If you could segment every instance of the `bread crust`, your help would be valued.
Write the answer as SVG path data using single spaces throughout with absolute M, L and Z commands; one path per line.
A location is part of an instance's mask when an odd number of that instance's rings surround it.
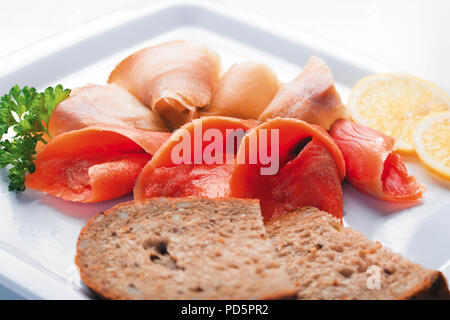
M 408 292 L 403 296 L 399 298 L 402 300 L 450 300 L 450 293 L 447 282 L 445 278 L 442 273 L 438 271 L 434 271 L 432 275 L 427 278 L 423 283 L 417 286 L 409 292 Z

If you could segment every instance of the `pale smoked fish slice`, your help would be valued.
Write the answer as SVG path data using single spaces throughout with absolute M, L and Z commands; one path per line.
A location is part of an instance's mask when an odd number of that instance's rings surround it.
M 203 108 L 209 105 L 214 87 L 218 80 L 221 68 L 220 58 L 218 54 L 205 47 L 199 46 L 186 41 L 171 41 L 143 49 L 131 55 L 121 62 L 112 72 L 109 77 L 108 83 L 115 83 L 127 89 L 147 106 L 159 113 L 168 127 L 172 130 L 193 119 L 198 108 Z
M 279 81 L 274 71 L 264 64 L 253 62 L 243 62 L 232 66 L 220 79 L 215 89 L 211 105 L 199 115 L 204 116 L 226 116 L 247 119 L 257 119 L 262 112 L 269 104 L 275 95 L 279 88 Z
M 339 95 L 336 90 L 333 77 L 330 70 L 320 58 L 312 57 L 297 78 L 281 87 L 278 91 L 273 100 L 260 116 L 259 120 L 263 121 L 269 119 L 279 117 L 284 117 L 300 119 L 313 124 L 319 125 L 328 130 L 332 123 L 336 120 L 342 118 L 348 118 L 348 114 L 345 107 L 342 103 Z
M 73 90 L 70 97 L 64 101 L 56 108 L 51 117 L 49 127 L 50 133 L 53 137 L 67 131 L 82 129 L 89 126 L 101 124 L 138 128 L 153 131 L 167 131 L 167 129 L 159 116 L 154 112 L 144 105 L 136 98 L 126 90 L 116 85 L 102 85 L 90 84 Z
M 286 272 L 275 257 L 275 251 L 264 229 L 258 201 L 239 199 L 215 200 L 200 198 L 155 198 L 140 202 L 131 202 L 122 204 L 92 218 L 80 233 L 77 249 L 76 263 L 80 269 L 81 277 L 86 284 L 102 297 L 113 299 L 262 299 L 295 297 L 296 290 L 291 283 Z
M 382 247 L 380 243 L 371 241 L 359 232 L 350 228 L 342 227 L 339 220 L 326 213 L 310 206 L 284 215 L 279 218 L 268 223 L 266 229 L 276 249 L 278 257 L 285 265 L 291 278 L 299 290 L 298 299 L 449 299 L 450 296 L 445 278 L 440 272 L 427 269 L 387 249 Z M 379 270 L 380 290 L 368 288 L 376 288 L 376 274 Z

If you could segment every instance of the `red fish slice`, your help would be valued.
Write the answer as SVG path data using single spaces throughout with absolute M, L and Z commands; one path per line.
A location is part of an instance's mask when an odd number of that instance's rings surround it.
M 366 127 L 347 120 L 338 120 L 333 125 L 330 130 L 331 135 L 342 152 L 345 160 L 347 172 L 346 179 L 353 185 L 362 191 L 376 198 L 396 202 L 404 202 L 415 201 L 421 199 L 426 187 L 417 181 L 413 176 L 409 175 L 406 168 L 398 154 L 392 152 L 395 142 L 393 138 L 375 130 Z
M 137 177 L 142 169 L 152 156 L 170 135 L 170 133 L 154 132 L 132 128 L 119 127 L 102 125 L 98 125 L 60 134 L 54 138 L 37 154 L 35 163 L 36 171 L 26 177 L 26 187 L 48 193 L 65 200 L 79 202 L 97 202 L 116 198 L 129 193 L 133 190 Z
M 140 199 L 161 196 L 175 197 L 202 196 L 210 198 L 222 198 L 229 195 L 229 182 L 231 175 L 233 165 L 227 164 L 211 165 L 203 164 L 186 164 L 173 167 L 166 167 L 156 168 L 150 173 L 146 172 L 148 179 L 145 185 L 143 195 L 141 191 L 141 184 L 138 185 L 135 192 L 135 198 Z
M 259 122 L 252 120 L 244 120 L 226 117 L 212 116 L 192 121 L 173 133 L 172 137 L 160 148 L 151 161 L 147 164 L 138 178 L 134 192 L 135 199 L 140 200 L 157 196 L 177 197 L 188 196 L 203 196 L 213 198 L 225 197 L 229 195 L 229 184 L 235 153 L 231 154 L 231 163 L 226 162 L 226 140 L 219 141 L 224 152 L 219 155 L 223 164 L 211 163 L 207 164 L 201 156 L 196 163 L 194 158 L 202 154 L 211 142 L 201 140 L 200 144 L 195 145 L 193 136 L 196 126 L 201 124 L 201 132 L 197 132 L 202 136 L 209 129 L 218 130 L 225 139 L 228 130 L 240 129 L 244 132 L 250 128 L 256 126 Z M 189 146 L 192 151 L 188 160 L 179 165 L 173 161 L 172 152 L 180 142 L 185 133 L 192 137 Z M 233 149 L 237 151 L 237 146 Z
M 253 152 L 249 146 L 249 140 L 257 138 L 260 130 L 279 129 L 279 171 L 274 175 L 261 175 L 262 163 L 259 158 L 256 164 L 235 163 L 230 184 L 231 196 L 245 198 L 256 198 L 260 200 L 264 220 L 268 221 L 284 213 L 303 206 L 313 206 L 330 213 L 337 217 L 342 219 L 343 206 L 341 182 L 345 176 L 345 164 L 341 153 L 332 139 L 323 129 L 300 120 L 284 118 L 276 118 L 260 125 L 247 134 L 242 143 L 236 159 L 249 158 Z M 272 149 L 269 142 L 266 149 Z

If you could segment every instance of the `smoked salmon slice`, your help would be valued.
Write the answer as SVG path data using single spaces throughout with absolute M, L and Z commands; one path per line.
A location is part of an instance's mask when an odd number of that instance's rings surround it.
M 297 78 L 281 87 L 272 101 L 259 117 L 261 121 L 277 117 L 295 118 L 309 123 L 318 125 L 327 130 L 335 120 L 342 118 L 348 118 L 348 114 L 346 108 L 342 103 L 334 84 L 334 80 L 330 70 L 322 60 L 316 57 L 312 57 Z
M 201 115 L 220 116 L 226 116 L 247 119 L 257 119 L 262 112 L 269 104 L 275 95 L 279 88 L 279 82 L 275 72 L 264 64 L 253 62 L 243 62 L 232 66 L 220 79 L 215 89 L 211 104 Z
M 137 178 L 142 169 L 160 147 L 169 137 L 171 133 L 155 132 L 133 128 L 102 125 L 98 125 L 66 132 L 55 137 L 37 153 L 35 162 L 36 168 L 35 172 L 26 176 L 26 187 L 47 193 L 68 201 L 81 202 L 97 202 L 116 198 L 132 192 Z
M 394 202 L 408 202 L 420 200 L 426 187 L 417 181 L 415 177 L 408 174 L 406 167 L 403 163 L 400 156 L 393 152 L 395 142 L 393 138 L 375 130 L 366 127 L 347 120 L 338 120 L 331 128 L 330 133 L 344 156 L 347 172 L 346 180 L 362 191 L 376 198 Z
M 264 123 L 250 131 L 245 137 L 242 142 L 237 155 L 230 182 L 231 197 L 260 199 L 262 213 L 265 221 L 269 221 L 283 214 L 303 206 L 314 206 L 321 210 L 328 212 L 338 218 L 342 218 L 343 210 L 343 199 L 341 183 L 345 176 L 345 164 L 341 153 L 331 137 L 320 127 L 312 125 L 300 120 L 284 118 L 275 118 Z M 262 174 L 261 170 L 264 166 L 264 162 L 260 155 L 268 154 L 268 150 L 278 151 L 279 167 L 277 171 L 272 174 Z M 257 143 L 258 150 L 253 149 L 251 141 L 261 140 L 261 134 L 265 135 L 268 132 L 279 135 L 278 142 L 274 149 L 270 139 L 266 139 L 268 145 Z M 256 154 L 257 160 L 252 163 L 250 158 Z
M 102 85 L 91 84 L 73 90 L 70 97 L 58 105 L 50 119 L 49 128 L 50 134 L 54 137 L 64 132 L 81 129 L 90 126 L 102 124 L 128 127 L 132 127 L 154 131 L 168 131 L 161 119 L 157 114 L 145 106 L 136 98 L 126 90 L 116 85 L 110 85 L 106 86 Z
M 195 45 L 186 41 L 171 41 L 143 49 L 131 55 L 121 62 L 112 72 L 109 77 L 108 83 L 116 83 L 129 91 L 148 107 L 159 113 L 168 127 L 172 130 L 193 119 L 198 108 L 204 108 L 210 104 L 213 91 L 220 75 L 221 65 L 219 55 L 205 47 Z
M 135 199 L 140 200 L 158 196 L 174 197 L 195 196 L 202 196 L 212 198 L 222 198 L 229 195 L 229 183 L 236 153 L 241 140 L 247 130 L 256 126 L 258 122 L 251 120 L 245 120 L 226 117 L 212 116 L 193 120 L 176 131 L 161 147 L 147 164 L 139 176 L 134 191 Z M 180 146 L 184 146 L 184 151 L 180 150 Z

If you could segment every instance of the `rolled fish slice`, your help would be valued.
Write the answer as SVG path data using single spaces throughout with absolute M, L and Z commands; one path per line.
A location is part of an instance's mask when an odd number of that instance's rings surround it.
M 108 83 L 115 83 L 128 90 L 142 102 L 153 110 L 159 113 L 166 125 L 172 130 L 193 119 L 199 108 L 204 108 L 210 104 L 214 87 L 218 80 L 221 68 L 220 57 L 214 52 L 205 47 L 199 46 L 186 41 L 171 41 L 143 49 L 131 55 L 121 62 L 112 72 L 109 77 Z
M 226 137 L 236 130 L 243 134 L 249 129 L 257 125 L 258 121 L 250 120 L 245 120 L 226 117 L 211 116 L 193 120 L 176 131 L 164 144 L 147 164 L 138 178 L 134 192 L 135 199 L 140 200 L 158 196 L 176 197 L 195 196 L 203 196 L 211 198 L 221 198 L 229 196 L 229 183 L 234 162 L 235 153 L 238 148 L 238 139 L 228 139 L 231 144 L 227 154 L 227 141 Z M 217 143 L 218 152 L 214 154 L 215 158 L 209 160 L 204 156 L 213 143 Z M 192 151 L 185 155 L 178 147 L 185 143 L 186 149 Z M 206 137 L 208 132 L 212 132 L 225 139 L 216 139 L 216 137 Z M 180 155 L 186 156 L 182 162 L 174 160 L 174 155 Z
M 249 132 L 242 142 L 237 155 L 230 182 L 231 197 L 259 199 L 263 215 L 265 221 L 269 221 L 283 214 L 304 206 L 313 206 L 327 212 L 340 219 L 343 213 L 343 199 L 341 183 L 345 176 L 345 164 L 341 153 L 332 139 L 323 129 L 300 120 L 284 118 L 276 118 L 263 123 Z M 278 170 L 272 174 L 262 173 L 261 168 L 268 167 L 261 158 L 261 154 L 268 154 L 268 150 L 276 150 L 278 154 Z M 277 130 L 279 138 L 277 145 L 272 149 L 271 138 L 267 138 L 267 145 L 258 143 L 256 150 L 250 141 L 256 141 L 261 139 L 261 134 L 274 134 L 273 130 Z M 256 161 L 250 161 L 252 155 Z
M 73 90 L 70 97 L 59 105 L 52 114 L 49 125 L 50 134 L 54 137 L 64 132 L 81 129 L 90 126 L 102 124 L 136 128 L 154 131 L 168 131 L 161 119 L 157 114 L 144 105 L 136 98 L 126 90 L 116 85 L 102 85 L 90 84 Z
M 305 121 L 309 123 L 318 125 L 328 130 L 333 122 L 338 119 L 348 119 L 348 113 L 345 107 L 342 103 L 339 95 L 336 90 L 333 77 L 330 70 L 322 60 L 316 57 L 311 57 L 309 61 L 297 78 L 281 87 L 272 101 L 259 117 L 261 121 L 278 117 L 284 117 L 293 118 Z
M 142 169 L 152 156 L 170 135 L 170 133 L 148 131 L 139 129 L 102 125 L 98 125 L 63 133 L 55 137 L 37 153 L 35 162 L 36 168 L 35 172 L 26 176 L 26 187 L 47 193 L 68 201 L 89 203 L 107 200 L 119 197 L 131 192 L 138 176 Z
M 355 123 L 347 120 L 337 120 L 330 129 L 330 134 L 333 138 L 343 154 L 345 160 L 347 171 L 346 180 L 362 191 L 376 198 L 394 202 L 414 202 L 421 199 L 426 187 L 417 181 L 415 177 L 409 174 L 399 155 L 393 152 L 395 141 L 393 138 L 375 130 Z
M 232 66 L 220 79 L 216 87 L 211 104 L 205 111 L 201 112 L 201 116 L 225 116 L 246 119 L 257 119 L 262 112 L 269 104 L 278 90 L 280 85 L 275 72 L 264 64 L 253 62 L 243 62 Z

